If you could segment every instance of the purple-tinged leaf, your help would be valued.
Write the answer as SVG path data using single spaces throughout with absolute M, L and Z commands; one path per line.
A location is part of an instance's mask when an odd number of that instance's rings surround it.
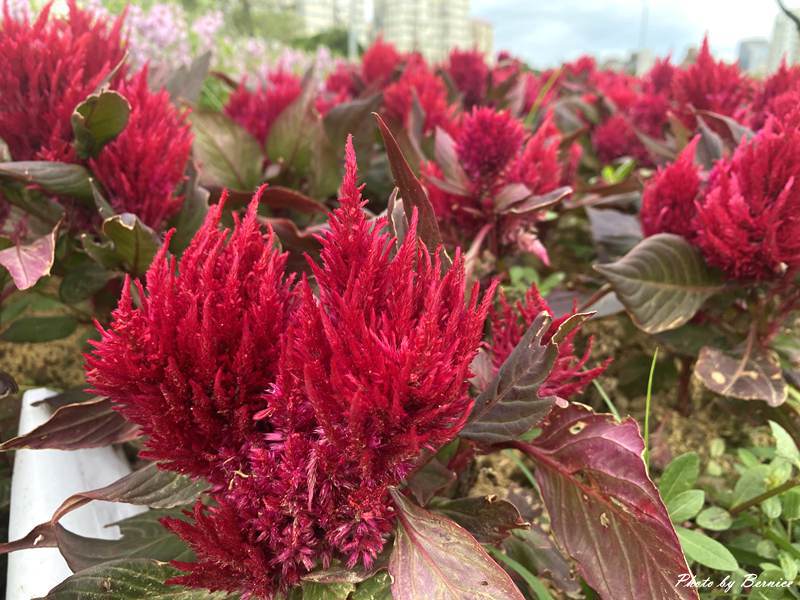
M 492 495 L 461 498 L 437 502 L 432 506 L 436 511 L 445 515 L 464 528 L 480 543 L 496 545 L 507 538 L 512 530 L 529 527 L 529 523 L 523 520 L 518 509 L 510 502 Z
M 461 165 L 458 158 L 455 146 L 455 141 L 447 132 L 438 126 L 435 133 L 434 154 L 436 162 L 442 170 L 443 175 L 446 181 L 460 191 L 459 195 L 467 195 L 469 182 L 468 178 Z
M 531 443 L 518 442 L 513 445 L 529 455 L 537 464 L 535 475 L 551 520 L 554 536 L 577 563 L 579 571 L 590 586 L 607 600 L 697 600 L 697 590 L 675 584 L 679 577 L 690 573 L 677 536 L 657 489 L 649 478 L 643 459 L 644 443 L 637 424 L 631 417 L 619 422 L 609 415 L 596 414 L 586 406 L 571 404 L 564 408 L 555 406 L 542 426 L 542 434 Z
M 426 506 L 431 499 L 438 493 L 456 480 L 457 476 L 453 470 L 449 469 L 435 456 L 422 467 L 414 473 L 407 483 L 408 488 L 411 492 L 418 503 L 422 506 Z
M 562 592 L 569 598 L 583 598 L 581 586 L 573 571 L 573 566 L 559 551 L 551 537 L 534 523 L 529 530 L 517 532 L 506 540 L 503 544 L 503 548 L 508 556 L 539 576 L 549 578 L 558 590 Z
M 623 256 L 643 239 L 640 221 L 636 216 L 612 209 L 603 209 L 588 207 L 585 209 L 590 223 L 590 228 L 593 242 L 597 250 L 600 262 L 609 262 Z
M 532 193 L 529 187 L 521 183 L 511 183 L 503 187 L 494 197 L 494 202 L 495 212 L 500 213 L 506 212 L 510 207 L 523 201 L 532 196 Z
M 290 209 L 309 214 L 320 213 L 327 213 L 328 209 L 325 205 L 314 199 L 298 191 L 282 186 L 269 186 L 262 192 L 261 203 L 272 208 Z
M 565 199 L 572 193 L 572 189 L 568 186 L 564 186 L 545 194 L 539 195 L 531 196 L 515 204 L 509 206 L 505 212 L 515 215 L 523 215 L 544 210 L 553 206 Z
M 67 163 L 43 161 L 0 162 L 0 177 L 5 177 L 28 184 L 36 185 L 46 192 L 62 196 L 66 196 L 83 200 L 91 204 L 93 200 L 89 171 L 81 165 Z
M 54 262 L 56 239 L 60 223 L 57 224 L 49 234 L 39 238 L 28 244 L 19 244 L 0 251 L 0 264 L 8 270 L 16 287 L 20 290 L 28 289 L 37 283 L 39 279 L 49 275 Z
M 491 559 L 476 540 L 465 530 L 449 519 L 416 506 L 395 490 L 391 491 L 398 513 L 398 525 L 393 549 L 389 563 L 389 572 L 393 579 L 392 594 L 394 600 L 465 600 L 523 600 L 523 596 L 503 569 Z
M 700 131 L 700 142 L 697 147 L 696 154 L 696 159 L 706 170 L 710 170 L 718 160 L 720 160 L 725 154 L 725 146 L 721 138 L 716 132 L 711 129 L 702 117 L 698 116 L 697 121 L 698 127 Z
M 263 152 L 257 140 L 241 126 L 223 113 L 206 111 L 193 111 L 190 118 L 195 136 L 193 149 L 199 168 L 201 185 L 210 189 L 220 189 L 225 188 L 247 192 L 254 192 L 257 186 L 261 183 L 262 175 Z
M 385 146 L 392 173 L 406 212 L 407 220 L 411 220 L 414 207 L 418 213 L 418 235 L 432 253 L 443 243 L 433 208 L 422 185 L 411 169 L 390 129 L 381 117 L 374 112 Z
M 662 233 L 644 239 L 622 258 L 616 262 L 594 266 L 610 283 L 617 296 L 626 308 L 635 324 L 647 333 L 658 333 L 679 327 L 690 320 L 707 299 L 722 288 L 721 281 L 706 265 L 699 251 L 683 238 L 674 234 Z
M 774 407 L 784 403 L 788 395 L 788 387 L 783 375 L 779 357 L 773 350 L 759 348 L 752 343 L 737 353 L 727 353 L 719 349 L 707 346 L 701 349 L 694 372 L 707 388 L 718 394 L 747 400 L 761 400 Z
M 727 132 L 725 141 L 732 147 L 736 147 L 744 140 L 750 140 L 755 134 L 752 130 L 729 116 L 705 110 L 696 110 L 697 113 L 712 123 L 717 123 L 719 127 Z
M 63 406 L 54 412 L 50 419 L 27 434 L 13 438 L 0 445 L 0 451 L 6 451 L 26 448 L 31 449 L 46 449 L 69 450 L 98 447 L 132 440 L 139 436 L 137 428 L 112 408 L 111 400 L 105 398 L 98 398 L 94 400 Z

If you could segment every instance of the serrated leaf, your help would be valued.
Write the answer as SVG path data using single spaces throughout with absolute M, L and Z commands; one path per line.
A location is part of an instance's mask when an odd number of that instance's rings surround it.
M 675 496 L 668 501 L 665 501 L 670 517 L 673 523 L 681 523 L 694 517 L 700 512 L 705 501 L 705 492 L 701 490 L 692 489 L 683 492 Z
M 710 507 L 701 511 L 696 517 L 695 522 L 704 529 L 715 531 L 723 531 L 729 529 L 732 524 L 732 517 L 725 509 L 718 507 Z
M 34 285 L 43 277 L 50 275 L 55 258 L 56 239 L 60 223 L 57 224 L 50 233 L 26 244 L 18 244 L 0 251 L 0 264 L 7 269 L 17 289 L 22 290 L 28 289 Z
M 738 562 L 728 549 L 717 541 L 698 531 L 677 526 L 676 531 L 680 540 L 682 548 L 689 559 L 709 568 L 722 571 L 736 571 L 739 567 Z
M 200 182 L 206 187 L 218 189 L 225 188 L 245 192 L 253 192 L 261 182 L 263 153 L 257 140 L 243 128 L 223 113 L 207 111 L 194 111 L 190 117 L 195 136 L 194 151 L 200 173 Z
M 663 500 L 667 503 L 676 496 L 684 492 L 693 488 L 699 476 L 700 468 L 699 458 L 697 454 L 693 452 L 688 452 L 675 458 L 668 464 L 659 480 L 658 486 Z
M 469 533 L 445 517 L 425 510 L 413 504 L 396 490 L 392 490 L 392 496 L 398 511 L 398 525 L 393 551 L 390 557 L 389 572 L 393 579 L 391 596 L 396 600 L 465 600 L 523 600 L 523 596 L 503 569 L 495 563 Z
M 196 589 L 190 589 L 164 583 L 169 579 L 182 574 L 168 563 L 147 559 L 125 559 L 102 564 L 75 573 L 50 591 L 42 600 L 109 600 L 139 600 L 143 598 L 154 600 L 221 600 L 229 597 L 226 593 Z
M 127 125 L 131 110 L 130 102 L 116 91 L 107 90 L 90 96 L 76 107 L 71 118 L 72 127 L 75 138 L 75 146 L 78 156 L 84 160 L 98 155 L 102 148 L 117 137 Z
M 524 528 L 529 525 L 522 518 L 518 510 L 512 503 L 494 496 L 478 496 L 439 501 L 434 506 L 436 511 L 445 515 L 471 533 L 479 543 L 496 545 L 503 541 L 513 529 Z
M 531 443 L 516 442 L 515 447 L 527 453 L 537 464 L 535 475 L 557 540 L 577 563 L 579 573 L 602 597 L 617 600 L 655 600 L 698 599 L 696 590 L 675 585 L 677 579 L 690 573 L 668 514 L 655 486 L 650 480 L 642 456 L 645 447 L 637 424 L 631 417 L 619 422 L 609 415 L 596 414 L 584 405 L 572 404 L 565 407 L 555 406 L 543 424 L 541 434 Z
M 708 298 L 721 289 L 721 282 L 708 268 L 698 250 L 680 236 L 665 233 L 646 238 L 619 260 L 610 264 L 595 265 L 595 269 L 607 279 L 637 326 L 648 333 L 657 333 L 678 327 L 689 321 Z
M 413 209 L 417 208 L 418 218 L 418 236 L 432 253 L 443 243 L 433 207 L 422 185 L 410 167 L 393 134 L 383 119 L 378 115 L 373 113 L 377 121 L 385 146 L 393 177 L 403 203 L 407 219 L 411 221 Z
M 69 450 L 100 447 L 132 440 L 138 436 L 138 429 L 122 417 L 118 412 L 114 411 L 110 400 L 105 398 L 98 399 L 63 406 L 56 410 L 48 420 L 25 435 L 19 436 L 0 444 L 0 451 L 18 450 L 23 448 Z
M 21 161 L 19 162 L 0 162 L 0 177 L 5 177 L 28 184 L 34 184 L 39 186 L 48 193 L 80 199 L 85 201 L 91 205 L 93 197 L 90 181 L 90 173 L 81 165 L 66 163 L 46 161 Z
M 123 213 L 109 218 L 103 222 L 102 231 L 114 244 L 114 252 L 129 273 L 135 277 L 145 274 L 160 245 L 160 240 L 153 230 L 140 221 L 136 215 L 129 213 Z
M 60 339 L 70 336 L 77 328 L 78 323 L 74 317 L 67 315 L 57 316 L 23 317 L 13 322 L 0 335 L 0 340 L 16 343 L 41 343 Z
M 719 394 L 747 400 L 761 400 L 774 407 L 784 403 L 788 395 L 788 387 L 783 375 L 777 354 L 773 350 L 759 348 L 754 344 L 749 344 L 737 353 L 727 353 L 719 349 L 707 346 L 701 349 L 695 367 L 694 372 L 707 388 Z

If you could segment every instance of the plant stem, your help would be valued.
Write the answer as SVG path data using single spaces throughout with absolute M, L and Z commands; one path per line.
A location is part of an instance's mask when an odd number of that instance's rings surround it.
M 617 420 L 621 420 L 620 414 L 610 398 L 600 384 L 595 380 L 591 380 L 600 395 L 611 412 Z
M 733 516 L 734 516 L 748 509 L 759 504 L 765 500 L 780 494 L 793 488 L 800 485 L 800 477 L 794 477 L 783 484 L 779 486 L 741 503 L 731 508 L 728 512 Z
M 648 380 L 645 410 L 644 425 L 644 460 L 645 466 L 649 471 L 649 447 L 650 415 L 651 409 L 652 387 L 659 348 L 656 347 L 651 364 Z

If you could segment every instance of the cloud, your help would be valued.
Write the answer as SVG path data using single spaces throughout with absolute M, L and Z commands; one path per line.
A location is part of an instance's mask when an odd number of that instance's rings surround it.
M 777 7 L 769 0 L 648 0 L 552 0 L 548 2 L 512 0 L 472 0 L 472 13 L 494 24 L 496 49 L 507 49 L 536 66 L 551 66 L 587 53 L 603 58 L 624 57 L 640 45 L 643 5 L 647 5 L 645 45 L 659 55 L 671 53 L 679 61 L 690 46 L 697 46 L 707 31 L 714 52 L 727 60 L 735 60 L 738 41 L 748 37 L 769 37 Z

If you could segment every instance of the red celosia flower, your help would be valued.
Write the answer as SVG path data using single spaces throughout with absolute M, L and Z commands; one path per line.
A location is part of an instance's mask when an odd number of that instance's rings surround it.
M 266 84 L 255 90 L 247 88 L 244 80 L 240 83 L 239 87 L 232 93 L 225 107 L 225 113 L 251 133 L 262 145 L 266 143 L 271 127 L 280 114 L 297 99 L 301 92 L 301 79 L 288 71 L 272 71 L 268 76 Z
M 653 66 L 643 79 L 643 91 L 652 94 L 670 95 L 673 83 L 673 79 L 677 70 L 670 60 L 670 56 L 665 58 L 656 60 Z
M 49 18 L 50 4 L 46 5 L 33 23 L 27 19 L 17 20 L 11 14 L 7 4 L 3 3 L 3 20 L 0 26 L 0 137 L 7 145 L 13 160 L 42 160 L 73 161 L 75 156 L 70 118 L 76 106 L 90 95 L 122 60 L 125 50 L 121 35 L 123 16 L 111 24 L 95 18 L 93 14 L 79 9 L 74 0 L 68 0 L 69 14 L 67 19 Z
M 768 124 L 754 139 L 739 146 L 731 159 L 718 162 L 710 177 L 709 190 L 697 204 L 696 243 L 702 250 L 709 264 L 721 268 L 731 277 L 748 280 L 766 280 L 780 277 L 788 271 L 794 274 L 800 267 L 800 130 L 793 127 L 783 129 L 776 123 Z
M 148 71 L 144 69 L 130 80 L 121 83 L 118 89 L 131 105 L 131 112 L 128 123 L 119 136 L 101 150 L 98 156 L 89 162 L 92 171 L 102 183 L 109 201 L 117 211 L 134 213 L 145 223 L 157 229 L 180 208 L 181 200 L 173 196 L 177 186 L 182 180 L 192 143 L 192 132 L 185 113 L 173 107 L 166 89 L 153 94 L 148 87 Z
M 548 114 L 538 129 L 528 140 L 519 156 L 511 165 L 508 175 L 508 181 L 516 183 L 524 183 L 534 195 L 545 194 L 555 189 L 561 184 L 562 174 L 562 168 L 559 158 L 560 133 L 554 123 L 552 116 Z
M 286 256 L 275 251 L 271 232 L 265 241 L 256 219 L 257 195 L 243 221 L 235 223 L 233 232 L 218 229 L 223 203 L 213 206 L 200 230 L 184 253 L 177 274 L 175 259 L 166 259 L 166 241 L 147 272 L 146 289 L 137 283 L 140 306 L 135 308 L 127 283 L 109 329 L 101 329 L 101 340 L 95 343 L 95 354 L 87 356 L 87 379 L 98 392 L 111 398 L 129 419 L 139 425 L 148 438 L 146 455 L 173 470 L 218 481 L 221 462 L 235 455 L 254 430 L 253 416 L 260 406 L 260 393 L 274 381 L 278 360 L 279 340 L 284 330 L 288 288 L 283 276 Z
M 494 179 L 507 168 L 522 146 L 524 138 L 524 127 L 507 112 L 498 112 L 486 107 L 476 108 L 463 117 L 456 143 L 456 150 L 461 164 L 468 177 L 475 182 L 485 183 Z
M 463 50 L 455 49 L 450 52 L 445 69 L 463 96 L 464 106 L 468 108 L 481 103 L 487 91 L 489 68 L 482 53 L 476 50 Z
M 695 63 L 686 69 L 677 71 L 673 77 L 673 91 L 674 97 L 681 107 L 681 113 L 685 121 L 693 126 L 694 118 L 689 107 L 710 111 L 733 117 L 737 117 L 740 110 L 745 106 L 751 95 L 751 85 L 741 72 L 737 64 L 726 64 L 721 61 L 715 61 L 711 54 L 707 38 L 705 38 Z
M 592 56 L 584 55 L 569 63 L 565 63 L 562 68 L 567 76 L 571 78 L 585 81 L 590 79 L 596 70 L 597 66 L 596 61 Z
M 783 61 L 778 70 L 764 81 L 763 85 L 758 89 L 751 106 L 750 126 L 756 130 L 763 128 L 770 114 L 780 116 L 789 108 L 788 104 L 796 102 L 798 92 L 800 92 L 800 67 L 796 66 L 788 67 Z
M 493 365 L 497 371 L 522 338 L 526 330 L 542 311 L 553 317 L 552 311 L 534 284 L 527 292 L 524 301 L 518 301 L 512 306 L 501 291 L 499 309 L 494 310 L 491 317 L 491 340 L 490 349 Z M 539 389 L 539 396 L 553 395 L 566 399 L 582 392 L 589 383 L 605 371 L 611 359 L 606 360 L 598 366 L 584 370 L 585 366 L 590 358 L 593 338 L 589 338 L 584 353 L 580 356 L 575 353 L 574 341 L 580 326 L 569 333 L 558 346 L 558 355 L 553 368 L 545 381 Z M 577 311 L 555 319 L 541 341 L 542 345 L 548 343 L 560 325 Z
M 640 215 L 644 236 L 650 236 L 659 233 L 671 233 L 680 235 L 690 240 L 694 239 L 695 227 L 694 221 L 696 200 L 700 192 L 701 184 L 700 169 L 694 162 L 697 146 L 700 139 L 698 135 L 683 150 L 675 161 L 660 169 L 646 185 L 643 193 Z
M 598 157 L 605 165 L 621 157 L 626 156 L 634 158 L 641 164 L 649 165 L 651 161 L 650 156 L 627 118 L 620 113 L 616 113 L 594 129 L 592 136 L 592 143 Z
M 437 126 L 447 130 L 452 130 L 451 117 L 451 110 L 448 105 L 447 92 L 443 82 L 429 68 L 422 57 L 413 54 L 409 59 L 405 69 L 399 79 L 385 88 L 383 99 L 387 115 L 407 128 L 415 96 L 425 115 L 425 120 L 423 126 L 423 132 L 427 134 L 433 132 Z
M 378 37 L 375 41 L 364 53 L 361 60 L 361 71 L 363 79 L 367 85 L 378 87 L 382 87 L 389 82 L 392 78 L 396 69 L 400 64 L 402 57 L 391 43 L 384 42 L 382 38 Z
M 221 209 L 217 206 L 178 265 L 159 255 L 148 274 L 147 291 L 139 287 L 142 308 L 134 308 L 127 294 L 89 360 L 89 379 L 149 435 L 149 454 L 171 468 L 211 479 L 214 507 L 196 506 L 193 522 L 169 519 L 164 522 L 194 548 L 198 562 L 177 564 L 187 573 L 173 581 L 187 585 L 241 593 L 245 597 L 275 598 L 313 568 L 327 567 L 334 558 L 369 568 L 384 545 L 396 519 L 387 490 L 407 476 L 424 449 L 433 451 L 457 435 L 473 405 L 467 392 L 471 364 L 479 345 L 492 293 L 491 289 L 479 305 L 477 284 L 466 299 L 464 262 L 458 253 L 448 273 L 416 238 L 416 215 L 394 257 L 395 242 L 385 231 L 386 221 L 369 222 L 363 212 L 352 143 L 348 141 L 346 173 L 340 193 L 340 206 L 330 217 L 330 231 L 321 236 L 321 263 L 311 263 L 317 295 L 305 279 L 290 292 L 283 276 L 284 259 L 261 234 L 256 223 L 255 201 L 242 224 L 237 222 L 230 240 L 216 227 Z
M 357 86 L 355 81 L 356 77 L 355 66 L 344 62 L 339 62 L 327 78 L 323 89 L 317 97 L 315 101 L 315 106 L 318 112 L 322 115 L 327 114 L 330 109 L 337 105 L 348 101 L 357 95 L 358 91 Z

